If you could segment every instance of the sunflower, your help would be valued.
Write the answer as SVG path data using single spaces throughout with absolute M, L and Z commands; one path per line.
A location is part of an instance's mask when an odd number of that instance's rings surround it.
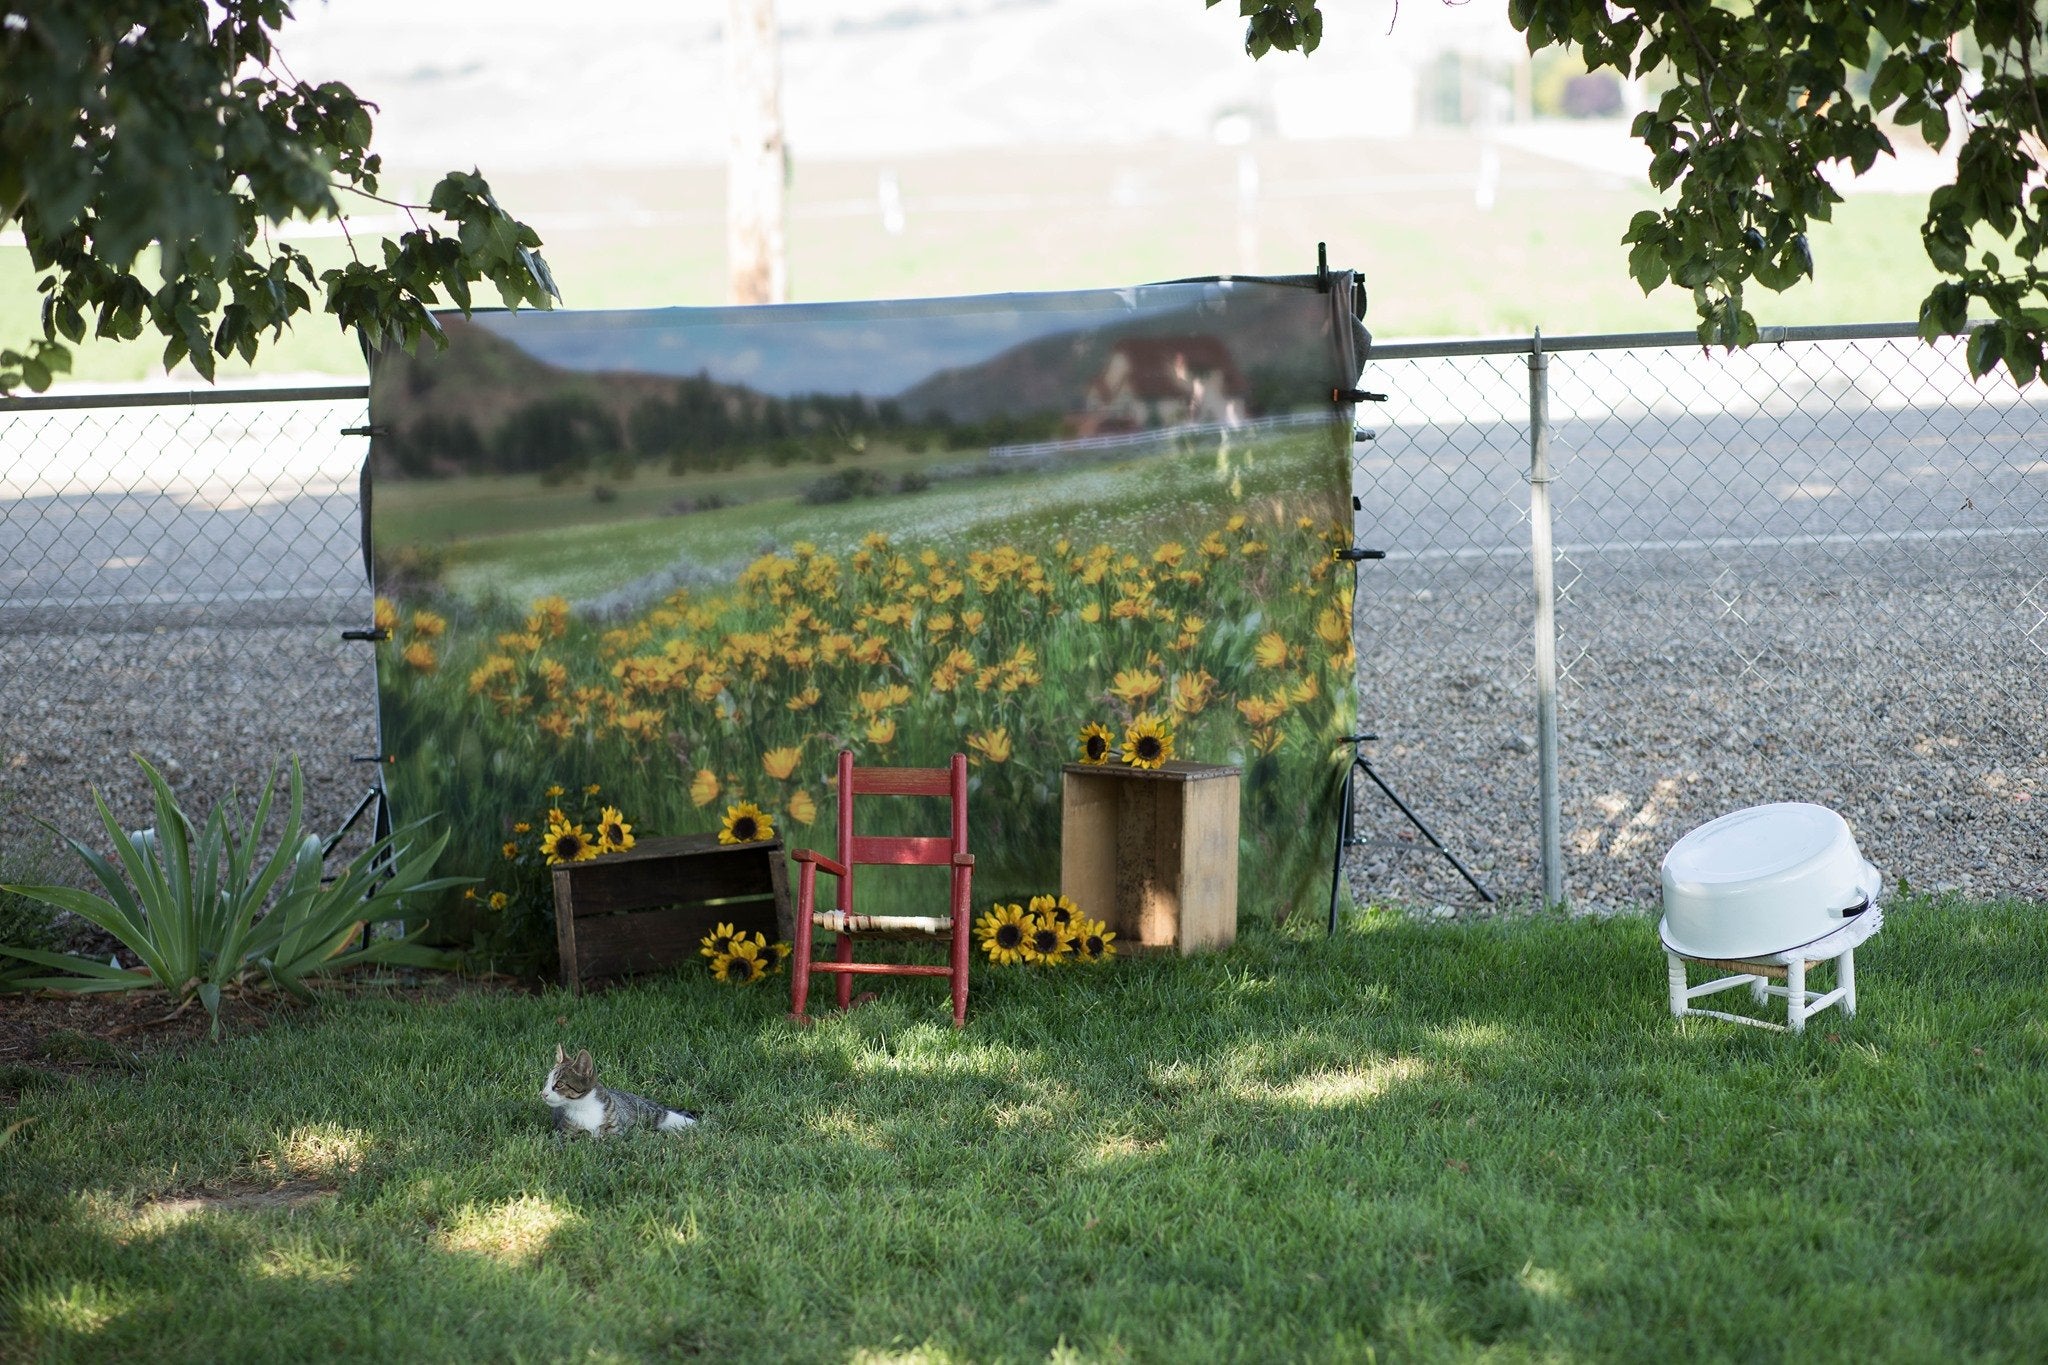
M 774 837 L 772 818 L 753 803 L 742 801 L 728 807 L 718 838 L 721 844 L 735 844 L 768 840 Z
M 1173 755 L 1173 737 L 1171 729 L 1163 720 L 1148 713 L 1137 717 L 1126 732 L 1122 744 L 1123 760 L 1131 766 L 1146 769 L 1160 769 Z
M 1073 935 L 1066 927 L 1042 916 L 1028 918 L 1024 938 L 1020 951 L 1025 961 L 1040 965 L 1050 965 L 1058 963 L 1066 952 Z
M 1067 896 L 1046 894 L 1032 897 L 1028 908 L 1031 915 L 1054 923 L 1063 928 L 1070 928 L 1082 920 L 1076 904 Z
M 603 807 L 598 824 L 599 851 L 605 853 L 625 851 L 634 847 L 635 840 L 632 834 L 632 826 L 625 822 L 623 814 L 616 807 Z
M 896 721 L 891 717 L 881 717 L 870 721 L 866 727 L 866 736 L 870 742 L 879 747 L 887 746 L 895 739 L 897 728 Z
M 488 899 L 489 908 L 495 911 L 502 911 L 509 903 L 509 896 L 503 892 L 492 892 Z
M 767 751 L 762 757 L 762 766 L 767 775 L 774 780 L 786 780 L 793 774 L 801 756 L 801 746 L 785 746 Z
M 1254 649 L 1254 659 L 1259 667 L 1270 669 L 1279 667 L 1287 661 L 1288 647 L 1285 638 L 1277 631 L 1265 633 L 1257 642 Z
M 508 841 L 501 845 L 501 852 L 503 857 L 509 860 L 517 857 L 518 847 L 516 842 Z
M 1106 762 L 1115 745 L 1113 732 L 1101 724 L 1092 722 L 1083 727 L 1080 733 L 1081 761 L 1088 764 L 1100 765 Z
M 552 824 L 540 843 L 549 866 L 583 861 L 597 857 L 600 850 L 585 832 L 581 824 Z
M 396 629 L 398 622 L 398 615 L 396 606 L 390 599 L 379 596 L 373 601 L 373 627 L 388 633 Z
M 446 618 L 429 610 L 419 610 L 414 612 L 410 620 L 410 626 L 415 635 L 425 638 L 433 638 L 442 635 L 446 628 Z
M 969 747 L 980 753 L 993 763 L 998 764 L 1006 762 L 1012 756 L 1012 742 L 1006 727 L 999 726 L 986 733 L 968 733 L 967 740 Z
M 759 980 L 765 974 L 759 948 L 750 940 L 736 940 L 729 952 L 713 959 L 712 972 L 715 979 L 732 985 L 749 985 Z
M 714 802 L 721 792 L 721 786 L 715 773 L 709 769 L 699 769 L 694 776 L 690 788 L 690 795 L 693 805 L 700 808 Z
M 790 796 L 786 804 L 786 812 L 790 818 L 800 824 L 808 826 L 817 818 L 817 807 L 814 799 L 808 791 L 800 790 Z
M 975 932 L 993 965 L 1009 965 L 1020 960 L 1025 939 L 1031 924 L 1021 905 L 997 903 L 975 923 Z
M 1077 924 L 1075 934 L 1075 955 L 1082 961 L 1090 963 L 1099 962 L 1115 956 L 1114 941 L 1117 935 L 1112 931 L 1108 930 L 1104 921 L 1083 919 Z
M 436 654 L 432 646 L 423 640 L 415 640 L 404 648 L 401 656 L 404 663 L 419 672 L 430 673 L 436 670 L 438 663 Z
M 1149 699 L 1159 691 L 1163 683 L 1161 678 L 1142 669 L 1120 670 L 1115 676 L 1109 689 L 1111 695 L 1133 704 Z
M 715 958 L 726 955 L 729 951 L 737 935 L 734 924 L 722 922 L 715 925 L 713 932 L 700 941 L 700 954 L 709 958 Z

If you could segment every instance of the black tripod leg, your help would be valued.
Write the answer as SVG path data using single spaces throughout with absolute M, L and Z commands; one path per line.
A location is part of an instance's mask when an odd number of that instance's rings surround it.
M 1338 821 L 1336 845 L 1333 857 L 1332 882 L 1327 933 L 1333 936 L 1337 929 L 1340 892 L 1343 886 L 1343 865 L 1345 849 L 1351 845 L 1353 833 L 1354 770 L 1357 764 L 1348 765 L 1342 785 L 1342 801 Z
M 1444 846 L 1424 823 L 1379 776 L 1365 757 L 1361 754 L 1355 758 L 1354 767 L 1363 770 L 1379 789 L 1438 852 L 1442 854 L 1486 903 L 1493 903 L 1495 898 L 1448 848 Z

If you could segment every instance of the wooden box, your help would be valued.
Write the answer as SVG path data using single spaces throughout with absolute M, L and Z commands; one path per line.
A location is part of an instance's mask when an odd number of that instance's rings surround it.
M 574 991 L 590 980 L 669 969 L 698 957 L 702 939 L 723 921 L 746 933 L 759 932 L 772 941 L 793 937 L 783 844 L 778 840 L 722 845 L 714 834 L 640 838 L 631 850 L 553 868 L 557 934 L 562 985 Z
M 1061 889 L 1088 917 L 1101 919 L 1117 934 L 1116 947 L 1191 952 L 1233 943 L 1236 929 L 1240 770 L 1233 766 L 1172 761 L 1156 771 L 1117 765 L 1067 764 L 1063 769 Z

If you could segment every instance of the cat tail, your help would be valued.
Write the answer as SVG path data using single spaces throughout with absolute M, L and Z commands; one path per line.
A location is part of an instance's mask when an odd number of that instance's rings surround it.
M 700 1120 L 699 1115 L 690 1111 L 678 1110 L 667 1110 L 657 1125 L 659 1131 L 675 1131 L 686 1130 L 697 1126 Z

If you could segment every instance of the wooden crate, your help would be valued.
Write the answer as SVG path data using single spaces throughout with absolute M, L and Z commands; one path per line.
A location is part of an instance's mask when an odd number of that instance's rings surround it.
M 1236 929 L 1240 774 L 1238 767 L 1173 761 L 1154 771 L 1115 765 L 1068 764 L 1063 769 L 1061 889 L 1088 916 L 1104 920 L 1121 948 L 1192 952 L 1233 943 Z
M 777 940 L 793 937 L 783 844 L 780 839 L 732 845 L 719 844 L 716 834 L 640 838 L 633 849 L 553 869 L 561 984 L 575 992 L 589 981 L 669 969 L 698 957 L 702 938 L 721 922 Z

